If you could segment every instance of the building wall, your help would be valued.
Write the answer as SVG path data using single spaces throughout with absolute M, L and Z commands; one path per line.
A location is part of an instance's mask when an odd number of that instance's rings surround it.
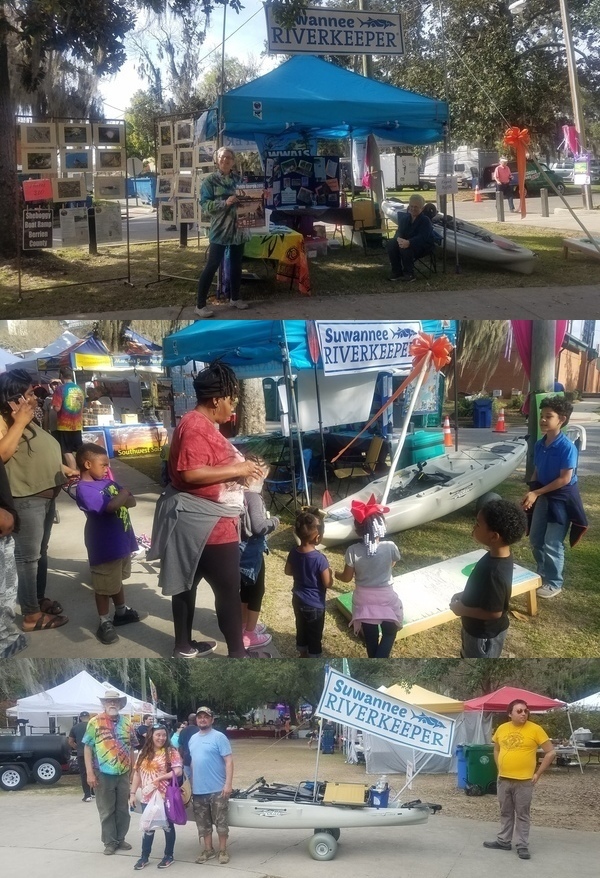
M 461 372 L 459 364 L 459 375 L 458 386 L 459 392 L 469 395 L 482 391 L 490 392 L 500 389 L 504 398 L 509 398 L 514 390 L 524 393 L 528 393 L 529 383 L 515 346 L 509 360 L 500 359 L 496 368 L 483 384 L 483 376 L 474 363 Z M 557 376 L 559 382 L 563 384 L 566 391 L 600 392 L 600 372 L 597 367 L 598 361 L 594 361 L 588 364 L 585 352 L 562 350 L 557 360 L 558 371 Z

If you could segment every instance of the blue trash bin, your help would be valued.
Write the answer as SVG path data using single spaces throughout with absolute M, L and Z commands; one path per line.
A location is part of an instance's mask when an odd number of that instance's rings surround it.
M 492 419 L 492 399 L 486 398 L 482 399 L 475 399 L 473 402 L 473 426 L 477 428 L 490 428 Z
M 465 749 L 462 745 L 456 748 L 457 764 L 457 789 L 466 789 L 468 781 L 468 768 Z

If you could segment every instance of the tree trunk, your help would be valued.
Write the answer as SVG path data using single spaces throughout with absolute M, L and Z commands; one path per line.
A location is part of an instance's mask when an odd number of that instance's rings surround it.
M 8 63 L 7 24 L 4 16 L 0 14 L 0 133 L 0 190 L 2 194 L 2 208 L 0 212 L 0 257 L 13 258 L 17 255 L 18 239 L 18 224 L 19 192 L 16 168 L 15 143 L 15 125 L 14 108 L 12 103 Z
M 240 382 L 240 400 L 238 409 L 237 434 L 249 435 L 266 432 L 266 416 L 262 378 L 244 380 Z

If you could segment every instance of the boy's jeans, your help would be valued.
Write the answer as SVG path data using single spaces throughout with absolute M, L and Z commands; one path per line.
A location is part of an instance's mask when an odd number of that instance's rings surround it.
M 529 537 L 532 550 L 537 566 L 537 573 L 541 578 L 543 584 L 553 589 L 561 589 L 563 584 L 564 552 L 564 547 L 563 543 L 569 528 L 569 523 L 549 523 L 547 519 L 548 509 L 548 501 L 546 495 L 542 495 L 537 498 L 534 508 Z
M 461 633 L 462 641 L 461 658 L 498 658 L 501 654 L 508 630 L 507 628 L 494 637 L 488 638 L 478 638 L 471 635 L 462 629 Z

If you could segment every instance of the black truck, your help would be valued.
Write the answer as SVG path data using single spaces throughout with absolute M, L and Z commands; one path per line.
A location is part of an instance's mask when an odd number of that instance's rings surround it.
M 51 785 L 58 782 L 64 772 L 69 771 L 70 749 L 65 735 L 43 734 L 39 735 L 0 735 L 0 788 L 4 790 L 20 790 L 29 782 L 33 781 L 45 785 Z

